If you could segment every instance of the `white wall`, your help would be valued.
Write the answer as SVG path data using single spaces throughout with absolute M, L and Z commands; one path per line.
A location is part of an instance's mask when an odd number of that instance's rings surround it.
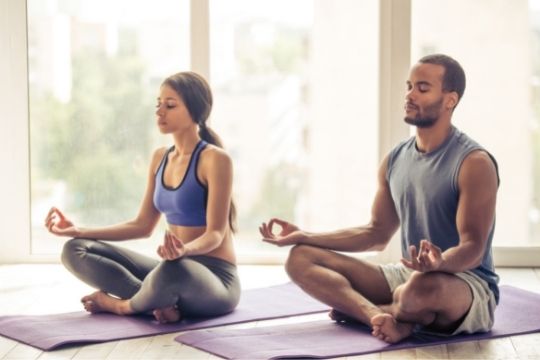
M 25 1 L 13 0 L 0 0 L 0 55 L 0 111 L 0 262 L 23 260 L 29 250 L 30 240 L 29 154 L 27 68 L 26 23 L 26 14 Z

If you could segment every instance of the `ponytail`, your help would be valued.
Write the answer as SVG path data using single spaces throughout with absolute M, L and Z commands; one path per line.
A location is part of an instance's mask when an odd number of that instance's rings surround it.
M 199 130 L 198 135 L 199 133 L 200 138 L 209 143 L 221 148 L 223 148 L 223 143 L 221 139 L 214 130 L 213 130 L 206 125 L 206 123 L 202 123 L 200 124 L 199 125 Z

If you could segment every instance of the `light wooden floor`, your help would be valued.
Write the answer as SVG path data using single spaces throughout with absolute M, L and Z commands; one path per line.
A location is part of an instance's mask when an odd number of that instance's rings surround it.
M 0 267 L 0 315 L 23 314 L 47 314 L 82 310 L 78 298 L 92 290 L 76 280 L 59 265 L 10 265 Z M 214 356 L 178 343 L 173 340 L 178 333 L 75 347 L 49 352 L 45 352 L 0 336 L 0 359 L 220 359 Z M 469 342 L 388 352 L 345 358 L 348 359 L 510 359 L 540 359 L 540 333 L 485 341 Z M 278 284 L 288 281 L 282 267 L 260 266 L 240 266 L 240 273 L 244 288 L 251 288 Z M 522 268 L 503 268 L 497 270 L 501 276 L 501 284 L 508 284 L 532 291 L 540 293 L 540 269 Z M 320 314 L 300 317 L 265 321 L 229 326 L 227 328 L 249 328 L 320 319 L 325 319 L 327 315 Z

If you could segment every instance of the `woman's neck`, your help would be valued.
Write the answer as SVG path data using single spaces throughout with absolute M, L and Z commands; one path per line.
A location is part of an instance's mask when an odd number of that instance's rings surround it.
M 190 133 L 175 134 L 173 135 L 174 139 L 175 148 L 174 152 L 180 155 L 193 152 L 194 149 L 198 142 L 201 140 L 199 136 L 196 132 L 188 132 Z

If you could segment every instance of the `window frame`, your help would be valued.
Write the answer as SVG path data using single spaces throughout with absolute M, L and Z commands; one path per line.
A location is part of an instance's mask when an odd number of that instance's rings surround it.
M 32 232 L 31 227 L 29 101 L 28 76 L 27 6 L 26 1 L 10 0 L 0 0 L 0 51 L 3 55 L 0 59 L 0 97 L 0 162 L 4 175 L 0 177 L 0 199 L 4 200 L 0 212 L 0 264 L 58 262 L 58 256 L 31 253 Z M 383 158 L 394 145 L 409 135 L 409 128 L 402 122 L 403 81 L 407 76 L 410 65 L 411 31 L 411 0 L 398 1 L 380 0 L 379 75 L 379 161 Z M 210 74 L 210 47 L 209 0 L 190 0 L 191 14 L 191 68 L 209 78 Z M 499 266 L 540 266 L 540 246 L 519 247 L 493 246 L 494 262 Z M 401 250 L 397 234 L 385 251 L 378 253 L 369 253 L 362 257 L 378 262 L 399 261 Z M 255 254 L 240 257 L 240 264 L 278 264 L 284 262 L 284 256 L 263 256 Z

